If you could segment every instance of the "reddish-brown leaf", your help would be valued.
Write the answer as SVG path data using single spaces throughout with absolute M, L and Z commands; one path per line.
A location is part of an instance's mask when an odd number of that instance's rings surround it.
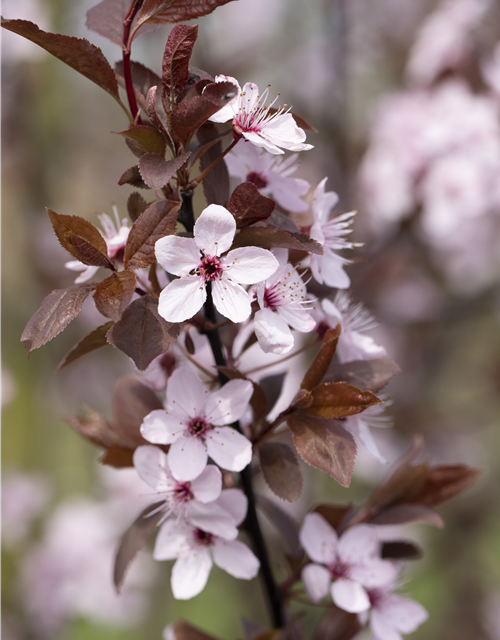
M 162 408 L 162 404 L 153 390 L 136 378 L 131 376 L 123 376 L 116 381 L 113 400 L 115 420 L 115 431 L 119 435 L 121 444 L 133 449 L 147 443 L 141 436 L 140 427 L 145 417 L 152 411 Z
M 179 102 L 190 76 L 189 69 L 189 63 L 198 34 L 198 25 L 191 26 L 183 25 L 176 25 L 170 33 L 165 47 L 162 64 L 162 85 L 163 89 L 162 96 L 164 108 L 167 112 L 173 109 L 175 105 Z
M 207 15 L 220 6 L 225 4 L 232 0 L 145 0 L 143 7 L 139 14 L 136 24 L 136 28 L 146 23 L 161 24 L 169 24 L 187 21 Z
M 136 286 L 136 275 L 131 271 L 126 270 L 116 273 L 114 273 L 106 279 L 97 284 L 93 297 L 97 310 L 106 317 L 111 319 L 116 322 L 120 319 L 124 311 L 130 303 L 134 294 Z
M 305 375 L 301 383 L 301 388 L 310 391 L 321 382 L 330 365 L 336 350 L 337 345 L 341 332 L 341 325 L 337 324 L 335 328 L 327 330 L 323 338 L 322 344 L 320 349 Z
M 131 358 L 140 371 L 144 371 L 154 358 L 165 353 L 176 340 L 180 331 L 180 324 L 166 322 L 158 313 L 157 307 L 158 303 L 152 296 L 146 295 L 134 301 L 128 306 L 119 322 L 113 325 L 107 335 L 108 341 Z
M 301 411 L 295 411 L 288 416 L 287 423 L 292 432 L 293 440 L 298 453 L 306 463 L 328 474 L 343 486 L 348 487 L 352 476 L 357 449 L 353 436 L 335 421 L 309 415 Z
M 137 188 L 148 189 L 150 188 L 143 180 L 137 165 L 128 169 L 123 173 L 119 179 L 118 184 L 121 186 L 125 184 L 129 184 Z
M 136 98 L 138 104 L 144 112 L 149 113 L 147 99 L 148 91 L 153 87 L 161 86 L 161 79 L 157 74 L 147 67 L 137 62 L 131 62 L 131 67 L 132 81 Z M 123 62 L 120 61 L 115 64 L 115 73 L 118 83 L 125 89 L 125 81 L 123 73 Z
M 113 577 L 115 587 L 118 593 L 123 583 L 127 569 L 140 550 L 144 547 L 159 521 L 164 514 L 162 511 L 149 515 L 157 509 L 162 503 L 162 500 L 145 508 L 123 535 L 115 559 Z
M 174 633 L 175 640 L 218 640 L 212 636 L 207 635 L 207 634 L 183 621 L 177 621 L 174 625 L 173 633 Z
M 65 416 L 66 422 L 81 436 L 94 444 L 106 449 L 117 447 L 122 445 L 114 430 L 114 425 L 98 413 L 88 407 L 85 407 L 85 415 L 82 419 L 75 416 Z
M 301 251 L 323 255 L 323 247 L 304 233 L 293 233 L 270 226 L 266 227 L 251 227 L 241 230 L 235 237 L 232 248 L 247 246 L 258 246 L 266 249 L 279 248 L 295 249 Z
M 383 541 L 380 554 L 382 559 L 399 560 L 410 560 L 419 559 L 422 557 L 423 553 L 422 549 L 412 542 L 401 540 L 385 542 Z
M 146 201 L 139 192 L 132 192 L 127 201 L 127 211 L 130 218 L 134 223 L 137 220 L 141 213 L 142 213 L 147 209 L 148 205 Z
M 82 356 L 105 346 L 109 344 L 106 339 L 106 334 L 113 324 L 111 321 L 94 330 L 75 345 L 66 355 L 58 366 L 56 371 L 59 371 Z
M 128 130 L 115 133 L 124 137 L 130 142 L 129 147 L 136 156 L 140 158 L 145 154 L 151 153 L 159 155 L 163 159 L 166 149 L 166 142 L 164 137 L 160 131 L 156 128 L 148 125 L 133 125 Z
M 421 489 L 424 485 L 429 472 L 429 468 L 426 462 L 415 466 L 405 464 L 397 468 L 387 481 L 374 492 L 370 498 L 367 505 L 368 509 L 376 512 L 386 509 L 391 506 L 405 502 L 409 502 Z
M 151 205 L 142 213 L 134 223 L 129 234 L 124 254 L 124 265 L 129 268 L 134 269 L 147 267 L 153 263 L 155 259 L 154 249 L 156 241 L 162 237 L 175 233 L 177 217 L 182 203 L 165 200 L 161 200 Z
M 227 206 L 229 198 L 230 179 L 226 163 L 222 160 L 206 175 L 202 182 L 203 193 L 208 204 L 217 204 L 223 206 Z M 209 167 L 222 153 L 222 145 L 218 131 L 214 124 L 210 122 L 206 122 L 197 130 L 197 137 L 205 151 L 200 157 L 200 168 L 202 172 Z M 213 143 L 214 138 L 217 140 Z
M 288 502 L 294 502 L 299 499 L 303 488 L 303 480 L 298 460 L 292 450 L 286 444 L 275 442 L 269 442 L 262 444 L 259 448 L 259 453 L 261 469 L 265 480 L 268 486 L 275 495 Z
M 318 513 L 336 530 L 338 530 L 346 516 L 352 512 L 352 505 L 342 505 L 320 504 L 314 508 L 314 511 Z
M 179 140 L 184 146 L 188 142 L 199 127 L 237 95 L 238 88 L 230 82 L 224 82 L 220 83 L 213 83 L 206 86 L 202 95 L 196 95 L 183 100 L 172 113 L 171 120 L 172 129 Z
M 357 637 L 362 628 L 359 622 L 357 615 L 332 606 L 322 618 L 317 629 L 313 640 L 352 640 Z
M 381 390 L 390 380 L 395 375 L 401 372 L 399 365 L 394 361 L 384 357 L 379 359 L 354 361 L 346 363 L 332 365 L 326 373 L 324 380 L 326 382 L 331 382 L 344 381 L 359 388 L 363 391 L 368 391 L 376 392 Z
M 146 185 L 154 189 L 160 189 L 166 185 L 180 168 L 187 162 L 191 154 L 190 152 L 186 152 L 177 157 L 167 161 L 161 156 L 154 153 L 147 153 L 139 159 L 138 165 L 141 176 Z
M 328 383 L 319 384 L 311 391 L 312 397 L 312 403 L 307 409 L 308 413 L 326 418 L 336 419 L 358 414 L 362 412 L 371 406 L 382 403 L 382 401 L 369 391 L 362 392 L 356 387 L 347 384 L 343 382 L 333 383 Z
M 61 215 L 47 208 L 48 213 L 55 233 L 62 247 L 68 251 L 73 256 L 86 265 L 109 268 L 113 268 L 107 256 L 107 244 L 103 237 L 96 227 L 88 221 L 78 216 Z
M 20 35 L 38 45 L 57 58 L 71 67 L 102 88 L 120 102 L 118 86 L 113 70 L 101 50 L 86 40 L 59 34 L 55 34 L 42 31 L 34 23 L 24 20 L 2 20 L 2 27 Z
M 236 220 L 238 228 L 243 228 L 260 221 L 269 218 L 275 207 L 275 201 L 262 195 L 254 184 L 250 182 L 245 182 L 236 187 L 230 198 L 228 208 Z
M 135 450 L 123 447 L 111 447 L 98 460 L 101 464 L 118 468 L 122 468 L 133 467 L 133 454 Z
M 446 465 L 429 468 L 425 481 L 419 491 L 411 498 L 410 502 L 429 506 L 433 506 L 446 501 L 467 490 L 476 479 L 480 473 L 479 469 L 460 464 L 458 465 Z
M 412 522 L 423 522 L 440 528 L 444 527 L 444 522 L 438 513 L 429 507 L 415 504 L 397 504 L 380 512 L 375 516 L 368 520 L 369 524 L 384 525 L 393 525 L 404 524 Z
M 95 32 L 121 47 L 123 38 L 123 21 L 130 7 L 131 0 L 104 0 L 90 9 L 87 13 L 86 27 Z
M 21 341 L 29 353 L 34 349 L 38 348 L 54 338 L 80 313 L 83 303 L 95 287 L 95 283 L 82 283 L 73 285 L 66 289 L 55 290 L 44 299 L 40 307 L 27 324 L 21 337 Z

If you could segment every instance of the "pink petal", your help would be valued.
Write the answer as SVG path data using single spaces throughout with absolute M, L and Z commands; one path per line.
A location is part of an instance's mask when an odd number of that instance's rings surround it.
M 178 414 L 185 413 L 187 419 L 201 417 L 207 396 L 208 392 L 199 378 L 192 370 L 185 366 L 175 370 L 168 382 L 167 391 L 167 404 L 169 411 L 173 409 Z
M 176 480 L 183 481 L 189 481 L 198 477 L 206 466 L 208 457 L 206 448 L 202 441 L 196 437 L 185 437 L 181 436 L 177 441 L 173 443 L 169 449 L 168 458 L 172 474 Z
M 291 327 L 300 332 L 305 333 L 311 332 L 316 327 L 316 322 L 310 313 L 304 308 L 298 304 L 287 304 L 277 308 L 277 312 Z
M 329 571 L 324 566 L 312 563 L 305 566 L 301 574 L 301 578 L 309 598 L 312 602 L 317 603 L 323 599 L 330 592 L 331 577 Z
M 373 458 L 383 463 L 389 462 L 383 457 L 373 436 L 367 423 L 358 416 L 351 416 L 346 418 L 345 422 L 343 424 L 344 428 L 350 432 Z
M 338 537 L 336 532 L 326 521 L 322 516 L 316 513 L 309 513 L 306 516 L 299 534 L 300 541 L 311 560 L 317 563 L 326 564 L 332 564 L 337 558 L 337 545 Z
M 311 268 L 313 263 L 318 264 L 321 273 L 322 281 L 329 286 L 334 288 L 345 289 L 350 286 L 350 279 L 348 275 L 344 270 L 344 266 L 347 261 L 331 251 L 326 250 L 323 256 L 311 255 Z
M 195 499 L 202 503 L 209 503 L 215 500 L 220 496 L 222 488 L 222 475 L 219 468 L 214 465 L 207 465 L 203 472 L 195 479 L 191 483 L 191 490 Z
M 382 586 L 393 582 L 396 578 L 399 572 L 397 566 L 389 561 L 385 561 L 379 558 L 370 558 L 352 565 L 349 570 L 349 577 L 368 588 L 372 588 Z
M 206 289 L 203 281 L 198 275 L 184 277 L 174 280 L 161 292 L 159 300 L 158 309 L 159 315 L 169 322 L 181 322 L 191 318 L 202 308 L 207 296 Z
M 252 131 L 243 131 L 242 136 L 247 140 L 256 146 L 263 148 L 268 152 L 275 155 L 284 154 L 284 151 L 264 137 L 259 133 Z
M 251 310 L 250 298 L 247 292 L 239 285 L 226 278 L 224 273 L 221 279 L 213 282 L 212 292 L 214 304 L 219 313 L 235 323 L 239 323 L 244 321 L 250 316 Z
M 280 355 L 286 354 L 293 348 L 294 342 L 294 338 L 290 330 L 286 321 L 275 312 L 268 308 L 264 308 L 255 313 L 255 332 L 260 348 L 266 353 L 272 353 Z
M 394 627 L 389 620 L 386 619 L 382 612 L 375 608 L 371 611 L 370 620 L 370 626 L 375 640 L 402 640 L 402 636 Z
M 211 256 L 219 256 L 230 248 L 232 244 L 236 230 L 236 221 L 232 214 L 225 208 L 219 205 L 210 204 L 202 213 L 194 225 L 194 239 L 198 248 L 206 255 Z
M 251 580 L 257 575 L 260 567 L 259 561 L 250 549 L 243 543 L 237 540 L 231 541 L 227 541 L 220 539 L 216 539 L 212 551 L 215 564 L 234 577 L 241 579 Z
M 188 274 L 193 270 L 197 268 L 201 259 L 201 255 L 195 243 L 194 239 L 171 235 L 159 239 L 155 245 L 155 251 L 156 257 L 161 266 L 168 272 L 178 276 L 183 276 Z
M 318 185 L 314 191 L 312 208 L 315 220 L 321 223 L 326 223 L 328 220 L 332 209 L 337 203 L 339 199 L 338 195 L 334 192 L 326 192 L 325 188 L 328 178 L 324 178 Z
M 199 594 L 204 588 L 207 582 L 212 566 L 212 560 L 208 548 L 204 547 L 202 548 L 194 548 L 179 557 L 172 570 L 171 579 L 171 585 L 173 594 L 176 599 L 189 599 Z
M 173 488 L 176 483 L 172 476 L 171 477 L 167 460 L 167 456 L 162 450 L 157 447 L 145 445 L 146 446 L 140 446 L 134 451 L 133 458 L 134 466 L 142 480 L 158 492 L 167 491 Z
M 258 247 L 243 247 L 231 250 L 223 260 L 225 275 L 234 281 L 243 284 L 254 284 L 265 280 L 275 273 L 279 266 L 279 262 L 271 252 L 265 249 Z
M 247 82 L 244 86 L 239 98 L 239 107 L 244 109 L 248 113 L 255 109 L 259 103 L 259 92 L 258 85 L 251 82 Z
M 246 516 L 248 507 L 248 500 L 242 490 L 234 488 L 232 489 L 227 489 L 223 490 L 220 496 L 217 500 L 217 504 L 230 513 L 237 527 L 242 523 Z
M 341 578 L 333 583 L 331 588 L 332 598 L 335 604 L 340 608 L 351 613 L 359 613 L 365 611 L 370 608 L 370 601 L 367 593 L 361 584 L 352 580 Z
M 192 531 L 192 527 L 181 521 L 177 524 L 175 519 L 169 519 L 160 528 L 156 538 L 153 556 L 154 560 L 169 560 L 177 558 L 183 552 L 189 549 L 188 537 Z
M 210 394 L 207 399 L 205 409 L 205 415 L 208 422 L 215 426 L 222 426 L 230 424 L 240 419 L 247 409 L 250 400 L 253 394 L 253 386 L 251 382 L 247 380 L 231 380 L 225 384 L 218 390 Z
M 414 631 L 424 622 L 428 619 L 428 614 L 424 607 L 418 603 L 400 595 L 394 594 L 384 599 L 379 608 L 379 613 L 388 623 L 399 631 L 406 634 Z
M 252 456 L 252 444 L 244 435 L 229 427 L 215 428 L 206 440 L 206 447 L 211 458 L 222 468 L 227 470 L 239 472 L 250 463 Z
M 378 555 L 379 548 L 380 544 L 376 526 L 364 525 L 356 525 L 345 532 L 341 537 L 338 544 L 338 554 L 340 559 L 347 564 L 360 562 L 358 561 Z
M 170 444 L 174 442 L 184 430 L 185 426 L 179 425 L 179 420 L 172 422 L 165 410 L 159 409 L 149 413 L 144 419 L 140 429 L 142 436 L 147 440 L 155 444 Z
M 204 504 L 195 502 L 191 502 L 189 506 L 188 517 L 190 523 L 202 530 L 221 537 L 227 540 L 232 540 L 237 537 L 238 531 L 235 525 L 234 519 L 230 513 L 220 506 L 214 503 Z

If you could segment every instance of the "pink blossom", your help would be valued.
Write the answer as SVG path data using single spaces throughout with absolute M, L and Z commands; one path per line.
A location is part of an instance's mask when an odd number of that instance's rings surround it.
M 226 122 L 231 119 L 233 123 L 233 130 L 237 136 L 241 136 L 255 145 L 263 148 L 271 154 L 284 154 L 283 149 L 294 151 L 310 150 L 313 146 L 305 143 L 306 135 L 304 130 L 298 127 L 291 113 L 284 107 L 273 113 L 270 110 L 280 95 L 268 106 L 264 105 L 269 93 L 269 85 L 260 97 L 258 86 L 253 83 L 246 83 L 242 91 L 238 82 L 232 77 L 220 75 L 216 77 L 216 82 L 223 82 L 228 81 L 238 86 L 239 95 L 232 100 L 209 119 L 215 122 Z
M 380 541 L 375 527 L 368 525 L 358 525 L 349 529 L 339 538 L 335 531 L 319 513 L 309 513 L 304 520 L 299 536 L 303 547 L 312 561 L 302 571 L 302 582 L 312 602 L 318 602 L 330 592 L 334 603 L 340 608 L 353 613 L 357 613 L 368 610 L 370 606 L 368 590 L 387 583 L 395 577 L 397 570 L 392 563 L 380 559 L 379 554 Z
M 308 193 L 310 186 L 306 180 L 289 177 L 297 170 L 297 155 L 293 154 L 287 157 L 271 155 L 251 144 L 240 141 L 236 146 L 225 158 L 230 175 L 237 178 L 242 182 L 252 182 L 264 196 L 272 197 L 279 206 L 288 211 L 296 213 L 308 211 L 308 204 L 301 198 Z
M 161 527 L 156 540 L 153 556 L 156 560 L 176 560 L 172 570 L 171 581 L 172 592 L 176 599 L 189 599 L 200 593 L 206 585 L 213 563 L 237 578 L 249 580 L 257 575 L 260 563 L 251 550 L 243 543 L 235 539 L 237 534 L 236 527 L 245 519 L 247 508 L 247 499 L 239 489 L 230 489 L 223 491 L 217 503 L 232 515 L 232 523 L 225 525 L 218 522 L 220 516 L 215 512 L 206 519 L 210 527 L 219 531 L 218 536 L 184 521 L 177 522 L 173 519 L 167 520 Z
M 325 192 L 326 178 L 320 182 L 314 193 L 312 208 L 314 219 L 309 235 L 322 246 L 324 251 L 323 255 L 312 254 L 310 258 L 310 266 L 313 276 L 317 282 L 332 287 L 343 289 L 349 287 L 350 283 L 349 277 L 344 270 L 344 266 L 351 261 L 337 254 L 338 250 L 351 249 L 360 245 L 346 241 L 344 237 L 352 232 L 349 226 L 357 212 L 350 212 L 330 219 L 330 212 L 338 201 L 338 195 L 334 192 Z
M 106 241 L 108 249 L 108 258 L 111 260 L 118 258 L 118 254 L 125 247 L 130 230 L 127 218 L 120 221 L 117 208 L 113 205 L 113 210 L 115 218 L 115 222 L 105 213 L 98 215 L 100 221 L 104 232 L 103 236 Z M 95 275 L 99 268 L 94 266 L 88 266 L 77 260 L 71 261 L 65 263 L 65 267 L 74 271 L 81 271 L 82 273 L 76 278 L 75 283 L 86 282 Z
M 322 307 L 329 325 L 333 327 L 340 323 L 342 331 L 338 342 L 337 353 L 340 362 L 348 362 L 356 360 L 373 359 L 386 356 L 385 348 L 376 344 L 372 337 L 363 334 L 376 327 L 377 323 L 368 311 L 359 303 L 353 304 L 349 294 L 339 290 L 333 302 L 327 298 L 322 301 Z
M 314 329 L 316 322 L 309 312 L 306 287 L 297 271 L 288 261 L 288 250 L 275 250 L 274 252 L 280 263 L 280 268 L 269 278 L 264 282 L 256 285 L 255 290 L 260 309 L 255 315 L 255 332 L 261 349 L 266 353 L 273 353 L 281 355 L 289 352 L 294 344 L 294 338 L 289 327 L 304 333 L 308 333 Z
M 236 221 L 228 210 L 218 205 L 210 205 L 201 214 L 194 227 L 194 238 L 181 237 L 172 235 L 162 238 L 156 242 L 155 249 L 157 260 L 167 271 L 181 277 L 172 281 L 160 294 L 158 313 L 169 322 L 179 322 L 189 319 L 199 311 L 207 298 L 206 287 L 207 283 L 211 282 L 214 305 L 221 314 L 236 323 L 246 320 L 251 312 L 250 297 L 241 284 L 253 284 L 264 280 L 275 272 L 279 264 L 270 251 L 257 247 L 245 247 L 232 250 L 225 257 L 220 256 L 231 248 L 236 230 Z
M 240 471 L 249 464 L 252 456 L 252 446 L 249 440 L 233 428 L 226 426 L 240 419 L 245 412 L 253 392 L 252 383 L 246 380 L 232 380 L 216 391 L 209 392 L 194 372 L 186 367 L 175 370 L 168 383 L 166 397 L 166 410 L 156 410 L 147 415 L 141 426 L 141 432 L 145 439 L 155 444 L 170 444 L 168 460 L 172 476 L 179 481 L 191 481 L 198 477 L 205 468 L 209 455 L 220 467 L 233 471 Z

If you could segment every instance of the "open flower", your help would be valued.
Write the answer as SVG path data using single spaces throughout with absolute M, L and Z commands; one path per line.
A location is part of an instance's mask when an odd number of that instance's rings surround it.
M 304 586 L 312 602 L 318 602 L 330 592 L 334 603 L 340 608 L 354 614 L 370 609 L 370 600 L 367 590 L 385 584 L 394 578 L 398 570 L 393 564 L 378 557 L 380 540 L 375 527 L 368 525 L 358 525 L 349 529 L 339 538 L 335 531 L 319 513 L 309 513 L 305 519 L 299 535 L 302 545 L 313 562 L 305 566 L 301 575 Z
M 336 251 L 355 248 L 360 244 L 348 242 L 343 238 L 352 232 L 349 226 L 357 212 L 352 211 L 330 219 L 330 211 L 338 201 L 338 195 L 334 192 L 326 192 L 324 187 L 328 178 L 324 178 L 315 190 L 312 207 L 314 222 L 310 231 L 310 237 L 317 241 L 322 246 L 324 251 L 323 255 L 312 254 L 310 258 L 310 266 L 314 279 L 321 284 L 325 284 L 330 287 L 342 289 L 348 288 L 350 284 L 350 279 L 343 267 L 351 262 L 349 260 L 337 254 Z
M 141 427 L 141 432 L 145 439 L 155 444 L 170 444 L 168 459 L 171 472 L 175 479 L 181 481 L 189 481 L 198 477 L 205 468 L 209 455 L 221 468 L 233 471 L 240 471 L 249 464 L 252 456 L 252 446 L 249 440 L 234 429 L 226 426 L 240 419 L 245 412 L 253 392 L 252 383 L 246 380 L 232 380 L 216 391 L 209 392 L 194 372 L 185 366 L 175 371 L 169 380 L 166 395 L 166 410 L 154 410 L 145 417 Z
M 269 250 L 258 247 L 245 247 L 234 249 L 221 258 L 221 254 L 229 250 L 232 244 L 236 230 L 236 221 L 228 210 L 218 205 L 210 205 L 201 214 L 194 227 L 194 238 L 186 238 L 173 235 L 162 238 L 156 242 L 155 249 L 157 260 L 165 270 L 180 277 L 170 282 L 160 295 L 158 313 L 169 322 L 179 322 L 189 319 L 199 311 L 207 298 L 206 287 L 207 283 L 212 283 L 212 292 L 214 304 L 218 311 L 233 322 L 238 323 L 247 319 L 251 312 L 250 296 L 240 284 L 253 284 L 264 280 L 278 269 L 278 262 Z
M 377 323 L 368 311 L 359 303 L 353 304 L 349 294 L 340 290 L 333 301 L 326 299 L 321 302 L 328 324 L 334 327 L 339 322 L 342 330 L 338 343 L 337 352 L 340 362 L 350 362 L 356 360 L 364 360 L 384 357 L 387 353 L 384 347 L 377 345 L 372 338 L 363 333 L 376 327 Z
M 265 282 L 257 284 L 255 288 L 256 295 L 261 309 L 255 313 L 255 332 L 261 349 L 266 353 L 273 353 L 282 355 L 290 351 L 294 344 L 294 338 L 290 330 L 289 326 L 300 332 L 306 333 L 312 331 L 316 325 L 316 322 L 305 305 L 308 304 L 306 287 L 297 271 L 288 261 L 288 250 L 274 250 L 281 267 L 269 278 Z
M 231 514 L 233 519 L 231 524 L 224 532 L 224 527 L 215 523 L 218 517 L 215 513 L 212 517 L 212 527 L 218 527 L 221 533 L 215 536 L 206 530 L 183 521 L 177 522 L 173 519 L 167 520 L 161 527 L 156 540 L 153 556 L 156 560 L 169 560 L 176 559 L 171 576 L 171 585 L 173 594 L 176 599 L 189 599 L 200 593 L 206 585 L 213 563 L 237 578 L 249 580 L 257 575 L 260 563 L 251 550 L 243 543 L 235 539 L 234 529 L 245 519 L 247 508 L 247 499 L 239 489 L 230 489 L 222 492 L 218 502 Z
M 104 231 L 103 237 L 106 241 L 108 252 L 108 257 L 110 260 L 117 259 L 120 253 L 125 247 L 130 230 L 127 218 L 120 220 L 117 207 L 113 205 L 113 210 L 115 218 L 115 223 L 108 214 L 103 213 L 98 215 L 102 227 Z M 86 282 L 95 275 L 99 268 L 94 266 L 88 266 L 77 260 L 65 262 L 65 267 L 74 271 L 81 271 L 82 273 L 76 278 L 75 283 Z
M 304 130 L 298 127 L 288 109 L 271 110 L 278 97 L 268 106 L 264 104 L 268 97 L 269 87 L 265 89 L 264 93 L 260 97 L 258 86 L 250 82 L 245 84 L 242 91 L 238 82 L 232 77 L 220 75 L 215 78 L 216 83 L 229 81 L 239 87 L 239 95 L 231 101 L 210 118 L 211 121 L 223 123 L 233 119 L 233 130 L 237 136 L 241 136 L 255 145 L 273 154 L 282 154 L 284 149 L 295 151 L 309 150 L 313 146 L 305 143 L 306 135 Z
M 308 204 L 301 198 L 308 193 L 310 186 L 306 180 L 290 177 L 296 171 L 298 155 L 293 153 L 287 157 L 272 155 L 243 140 L 238 143 L 225 159 L 230 175 L 237 178 L 243 182 L 251 182 L 257 187 L 262 195 L 273 198 L 278 205 L 288 211 L 296 213 L 308 211 Z

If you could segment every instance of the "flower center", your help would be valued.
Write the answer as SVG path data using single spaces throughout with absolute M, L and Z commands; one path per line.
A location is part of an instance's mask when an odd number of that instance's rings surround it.
M 210 533 L 204 531 L 200 529 L 195 529 L 193 533 L 194 543 L 199 546 L 204 547 L 212 545 L 214 540 L 214 536 Z
M 348 572 L 349 566 L 344 563 L 337 561 L 328 567 L 330 573 L 333 579 L 343 578 L 348 577 Z
M 174 501 L 177 505 L 180 505 L 188 502 L 194 498 L 191 489 L 191 482 L 178 482 L 172 492 L 172 496 Z
M 221 262 L 218 257 L 214 256 L 205 256 L 202 260 L 197 270 L 199 275 L 204 278 L 205 282 L 210 282 L 221 279 L 223 272 L 223 267 Z
M 282 293 L 278 287 L 274 286 L 267 288 L 266 286 L 263 298 L 264 306 L 273 310 L 277 308 L 280 304 L 282 299 Z
M 191 420 L 188 427 L 188 431 L 189 435 L 197 437 L 201 437 L 205 435 L 207 431 L 211 430 L 211 425 L 208 424 L 204 419 L 200 417 L 196 417 Z
M 367 591 L 370 602 L 371 607 L 374 608 L 378 606 L 383 599 L 384 598 L 384 594 L 381 590 L 377 589 L 372 589 Z
M 254 184 L 259 189 L 265 188 L 269 184 L 265 176 L 262 172 L 258 172 L 252 171 L 246 176 L 246 181 Z

